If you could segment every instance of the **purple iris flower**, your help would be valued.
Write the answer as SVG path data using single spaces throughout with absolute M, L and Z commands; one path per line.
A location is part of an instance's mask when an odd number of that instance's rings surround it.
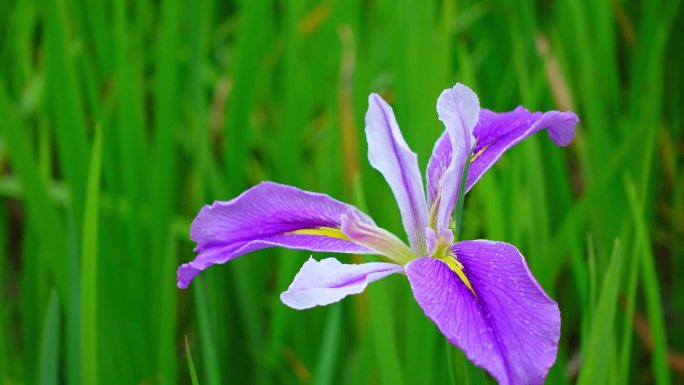
M 369 148 L 368 157 L 371 165 L 384 175 L 397 201 L 409 244 L 379 226 L 367 215 L 356 208 L 325 195 L 270 182 L 260 183 L 231 201 L 215 203 L 202 209 L 191 225 L 191 239 L 197 243 L 197 258 L 178 269 L 177 284 L 185 289 L 197 274 L 212 265 L 224 263 L 249 252 L 274 246 L 313 251 L 380 255 L 388 262 L 344 264 L 333 258 L 306 261 L 290 286 L 280 297 L 285 304 L 298 310 L 331 304 L 351 294 L 361 293 L 370 283 L 394 273 L 406 274 L 418 304 L 452 344 L 456 345 L 477 365 L 485 369 L 502 384 L 541 384 L 556 358 L 560 329 L 559 307 L 543 290 L 531 273 L 521 253 L 511 244 L 486 240 L 455 241 L 452 216 L 465 167 L 469 163 L 465 187 L 467 192 L 507 149 L 545 127 L 556 145 L 565 146 L 572 141 L 578 117 L 570 112 L 530 112 L 522 106 L 504 114 L 480 109 L 476 94 L 461 83 L 452 88 L 444 90 L 437 100 L 437 112 L 446 129 L 436 143 L 427 168 L 427 197 L 423 185 L 416 154 L 410 150 L 400 131 L 392 109 L 380 96 L 371 93 L 365 128 Z

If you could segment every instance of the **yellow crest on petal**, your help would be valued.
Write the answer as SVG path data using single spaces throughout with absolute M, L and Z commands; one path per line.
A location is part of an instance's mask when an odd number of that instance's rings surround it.
M 443 257 L 438 258 L 447 264 L 451 270 L 455 272 L 476 298 L 477 296 L 471 284 L 463 270 L 463 266 L 456 258 L 453 254 L 449 253 Z
M 349 241 L 349 239 L 341 230 L 337 228 L 327 227 L 322 227 L 307 229 L 301 229 L 285 233 L 287 235 L 305 235 L 322 236 L 344 240 Z

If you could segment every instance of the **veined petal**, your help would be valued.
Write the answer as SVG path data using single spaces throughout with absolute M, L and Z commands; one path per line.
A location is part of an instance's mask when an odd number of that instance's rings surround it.
M 575 134 L 574 129 L 579 120 L 575 114 L 571 112 L 550 111 L 545 113 L 529 111 L 523 107 L 519 107 L 510 112 L 498 113 L 487 110 L 481 110 L 478 124 L 475 128 L 474 135 L 477 140 L 467 178 L 467 192 L 501 156 L 507 150 L 541 129 L 547 128 L 550 136 L 554 143 L 560 146 L 568 146 L 572 141 Z
M 394 273 L 403 272 L 403 266 L 391 263 L 375 262 L 360 264 L 343 264 L 331 257 L 318 262 L 311 257 L 302 267 L 287 290 L 281 294 L 280 299 L 288 306 L 299 310 L 319 306 L 323 306 L 336 302 L 349 295 L 363 292 L 368 284 Z
M 433 205 L 439 194 L 440 182 L 445 172 L 452 162 L 452 150 L 451 137 L 446 129 L 445 129 L 435 143 L 426 171 L 427 199 L 428 207 L 432 208 Z
M 560 314 L 557 304 L 547 296 L 531 274 L 522 256 L 514 246 L 505 243 L 479 240 L 460 242 L 454 245 L 452 250 L 463 267 L 462 271 L 472 285 L 472 293 L 463 281 L 443 261 L 432 258 L 422 258 L 411 261 L 405 267 L 415 298 L 425 313 L 437 326 L 450 342 L 462 349 L 468 358 L 494 376 L 500 384 L 542 384 L 548 371 L 555 361 L 560 333 Z
M 366 125 L 365 129 L 368 143 L 368 158 L 371 165 L 383 174 L 393 192 L 401 213 L 403 223 L 412 249 L 418 255 L 422 255 L 425 247 L 424 230 L 427 224 L 427 209 L 421 176 L 418 166 L 416 154 L 410 150 L 400 131 L 391 107 L 378 94 L 371 94 L 369 98 L 369 107 L 365 119 Z
M 177 278 L 179 288 L 185 288 L 197 274 L 212 265 L 227 262 L 243 254 L 268 247 L 279 246 L 294 249 L 347 253 L 372 253 L 370 250 L 349 240 L 340 229 L 342 215 L 352 213 L 368 223 L 373 223 L 372 219 L 352 206 L 338 201 L 326 195 L 301 190 L 293 187 L 270 182 L 262 182 L 229 202 L 218 202 L 204 207 L 193 221 L 190 231 L 191 239 L 198 244 L 194 250 L 199 253 L 192 262 L 183 265 L 178 269 Z
M 437 250 L 439 243 L 438 234 L 430 227 L 426 227 L 426 256 L 433 256 Z
M 437 210 L 431 209 L 436 217 L 435 228 L 448 228 L 452 212 L 457 199 L 462 175 L 468 157 L 474 143 L 473 131 L 478 121 L 480 108 L 477 96 L 471 89 L 461 84 L 457 84 L 453 88 L 444 90 L 437 101 L 437 109 L 439 117 L 445 126 L 445 131 L 436 143 L 426 171 L 427 176 L 428 205 L 432 208 L 433 204 L 438 204 Z

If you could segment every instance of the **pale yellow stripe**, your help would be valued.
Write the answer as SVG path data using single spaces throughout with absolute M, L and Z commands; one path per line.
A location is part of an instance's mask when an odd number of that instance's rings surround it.
M 484 147 L 479 151 L 471 157 L 470 161 L 471 163 L 475 161 L 489 146 L 490 145 L 488 145 Z
M 477 296 L 470 282 L 466 276 L 463 270 L 463 265 L 459 262 L 456 259 L 453 255 L 448 255 L 440 260 L 444 261 L 451 269 L 451 270 L 455 272 L 476 298 Z
M 327 227 L 317 227 L 319 228 L 305 229 L 301 229 L 285 233 L 287 235 L 305 235 L 322 236 L 344 240 L 349 241 L 349 239 L 341 230 L 337 228 Z

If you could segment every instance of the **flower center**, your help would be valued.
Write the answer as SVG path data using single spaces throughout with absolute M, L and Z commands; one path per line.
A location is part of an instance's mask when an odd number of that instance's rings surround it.
M 438 242 L 437 248 L 436 249 L 432 256 L 434 258 L 438 259 L 443 260 L 448 257 L 452 254 L 450 250 L 450 244 L 446 242 L 444 242 L 440 239 Z

